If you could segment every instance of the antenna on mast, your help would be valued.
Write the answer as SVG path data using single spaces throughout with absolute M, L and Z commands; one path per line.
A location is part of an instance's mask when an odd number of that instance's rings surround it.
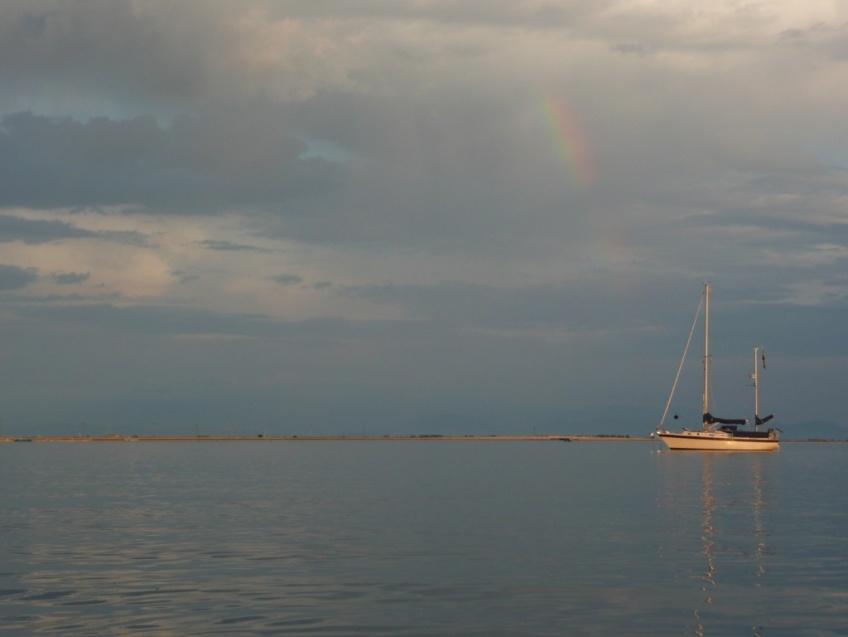
M 754 391 L 754 418 L 755 428 L 758 429 L 760 425 L 764 424 L 773 418 L 773 414 L 761 418 L 759 415 L 759 400 L 760 380 L 759 363 L 762 362 L 762 368 L 766 369 L 765 354 L 765 350 L 760 346 L 754 347 L 753 362 L 753 371 L 752 376 Z

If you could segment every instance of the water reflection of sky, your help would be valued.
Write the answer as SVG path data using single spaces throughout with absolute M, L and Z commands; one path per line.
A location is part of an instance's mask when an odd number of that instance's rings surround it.
M 844 479 L 848 448 L 793 446 L 766 456 L 658 452 L 643 444 L 324 443 L 317 445 L 113 445 L 79 447 L 32 445 L 26 450 L 0 449 L 0 480 L 11 487 L 0 493 L 0 617 L 11 634 L 491 634 L 575 634 L 834 635 L 848 628 Z

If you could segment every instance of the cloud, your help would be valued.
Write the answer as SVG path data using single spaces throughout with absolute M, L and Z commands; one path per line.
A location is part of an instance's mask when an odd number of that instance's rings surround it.
M 7 62 L 0 70 L 0 80 L 15 91 L 26 91 L 31 77 L 40 79 L 40 100 L 101 104 L 108 102 L 182 105 L 244 93 L 295 99 L 338 88 L 353 89 L 373 82 L 381 71 L 400 77 L 404 65 L 431 58 L 428 46 L 477 49 L 469 35 L 476 29 L 511 30 L 568 29 L 605 10 L 611 2 L 553 4 L 542 1 L 477 0 L 456 5 L 449 3 L 418 3 L 371 0 L 357 3 L 278 0 L 253 0 L 241 4 L 187 0 L 176 5 L 156 0 L 142 3 L 125 0 L 94 0 L 74 5 L 48 0 L 9 0 L 0 7 L 0 58 Z M 411 35 L 432 44 L 425 46 L 409 39 Z M 443 34 L 447 30 L 452 35 L 445 44 Z M 489 40 L 486 50 L 498 46 Z
M 95 330 L 104 330 L 116 333 L 134 333 L 159 336 L 197 336 L 212 335 L 263 338 L 289 338 L 332 341 L 349 338 L 369 338 L 382 334 L 402 335 L 417 329 L 415 322 L 403 321 L 353 321 L 342 319 L 311 319 L 295 321 L 282 320 L 258 313 L 217 312 L 203 309 L 161 305 L 115 305 L 107 302 L 93 303 L 49 303 L 46 298 L 28 305 L 25 298 L 18 298 L 13 310 L 17 316 L 58 325 L 74 325 Z M 68 297 L 55 297 L 56 301 L 74 300 Z
M 33 220 L 6 214 L 0 214 L 0 242 L 15 241 L 22 241 L 28 244 L 40 244 L 65 239 L 88 238 L 97 237 L 98 233 L 83 229 L 61 221 L 53 220 Z
M 663 277 L 646 282 L 641 276 L 619 275 L 614 277 L 545 285 L 500 286 L 472 284 L 350 286 L 340 290 L 340 294 L 406 307 L 414 318 L 474 329 L 525 329 L 529 332 L 539 329 L 567 330 L 573 333 L 596 331 L 623 331 L 649 327 L 666 326 L 671 316 L 679 317 L 681 326 L 691 307 L 675 308 L 669 299 L 683 297 L 686 289 L 692 289 L 692 299 L 697 297 L 698 281 L 687 282 Z M 619 311 L 626 306 L 627 312 Z
M 99 230 L 88 230 L 67 222 L 54 219 L 31 219 L 5 214 L 0 214 L 0 244 L 12 241 L 21 241 L 28 245 L 37 245 L 72 239 L 95 239 L 128 245 L 142 246 L 147 244 L 148 239 L 143 233 L 131 231 Z
M 273 280 L 282 285 L 288 286 L 291 285 L 296 285 L 303 282 L 303 278 L 297 275 L 283 273 L 273 277 Z
M 64 221 L 52 219 L 33 219 L 7 214 L 0 214 L 0 243 L 19 241 L 29 245 L 36 245 L 75 239 L 96 239 L 128 245 L 142 246 L 147 244 L 148 238 L 142 233 L 131 231 L 98 231 L 86 229 Z
M 774 35 L 805 19 L 790 10 L 717 6 L 706 12 L 628 2 L 578 3 L 521 2 L 411 3 L 372 1 L 360 3 L 252 2 L 247 5 L 94 3 L 78 9 L 63 4 L 13 2 L 7 7 L 6 39 L 32 54 L 8 70 L 59 85 L 63 77 L 87 80 L 120 104 L 114 110 L 145 109 L 151 116 L 74 120 L 23 115 L 6 119 L 6 142 L 18 151 L 30 140 L 42 141 L 50 157 L 25 157 L 8 197 L 34 205 L 129 202 L 161 213 L 233 210 L 258 214 L 251 222 L 272 236 L 329 244 L 400 244 L 435 251 L 524 252 L 553 236 L 576 250 L 590 242 L 597 227 L 624 216 L 639 202 L 639 224 L 664 222 L 660 205 L 676 205 L 684 197 L 713 207 L 736 175 L 774 172 L 774 164 L 815 170 L 806 151 L 799 154 L 797 117 L 815 97 L 821 51 L 810 49 L 788 71 Z M 543 101 L 548 94 L 566 96 L 599 160 L 599 182 L 593 190 L 576 189 L 560 150 L 564 143 L 548 123 Z M 53 157 L 73 157 L 82 164 L 73 176 L 62 170 L 42 193 L 25 177 L 47 170 Z M 805 127 L 806 136 L 829 136 L 841 109 L 821 101 L 821 123 Z M 343 150 L 344 162 L 309 154 L 311 148 L 324 143 Z M 829 8 L 814 3 L 807 12 L 827 24 Z M 620 55 L 622 51 L 652 50 L 652 55 Z M 716 49 L 728 49 L 717 61 Z
M 10 265 L 0 265 L 0 290 L 13 290 L 23 288 L 34 282 L 38 279 L 37 271 L 31 268 L 22 268 Z
M 90 272 L 84 272 L 79 273 L 71 272 L 58 272 L 50 274 L 50 278 L 56 283 L 60 285 L 69 285 L 84 282 L 90 278 Z
M 264 253 L 272 252 L 272 250 L 258 246 L 245 244 L 224 240 L 203 240 L 198 244 L 207 249 L 217 251 L 251 252 Z
M 336 174 L 331 164 L 320 158 L 302 158 L 307 145 L 282 131 L 278 121 L 257 121 L 257 115 L 245 119 L 236 114 L 182 116 L 163 129 L 152 116 L 121 120 L 100 117 L 84 122 L 68 119 L 49 118 L 25 112 L 7 116 L 0 120 L 0 207 L 21 206 L 40 208 L 134 204 L 150 210 L 165 208 L 177 212 L 213 213 L 237 206 L 279 207 L 288 199 L 331 188 Z
M 226 49 L 229 39 L 223 27 L 223 16 L 216 11 L 200 10 L 198 5 L 174 10 L 159 2 L 141 4 L 125 0 L 92 0 L 74 5 L 48 0 L 9 0 L 0 7 L 0 58 L 16 62 L 3 66 L 0 76 L 7 85 L 24 86 L 29 78 L 38 77 L 50 97 L 89 93 L 99 97 L 121 95 L 131 100 L 153 97 L 183 98 L 196 94 L 204 84 L 203 79 L 211 58 L 204 55 L 203 50 L 210 54 L 216 40 Z

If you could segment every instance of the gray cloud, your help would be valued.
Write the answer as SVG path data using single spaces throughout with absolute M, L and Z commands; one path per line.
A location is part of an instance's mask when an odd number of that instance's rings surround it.
M 170 127 L 161 128 L 153 117 L 139 117 L 128 120 L 96 118 L 84 123 L 68 119 L 52 119 L 25 112 L 0 119 L 0 206 L 60 207 L 132 204 L 155 209 L 165 208 L 187 212 L 215 212 L 235 206 L 280 206 L 285 200 L 332 187 L 335 171 L 329 163 L 317 158 L 304 159 L 306 145 L 282 132 L 277 121 L 259 121 L 254 117 L 243 119 L 239 115 L 178 117 Z
M 415 319 L 431 322 L 443 329 L 471 330 L 514 338 L 556 340 L 563 338 L 599 356 L 649 358 L 678 356 L 697 304 L 700 281 L 692 279 L 688 281 L 672 276 L 648 278 L 643 275 L 619 275 L 603 279 L 594 278 L 561 285 L 510 287 L 470 285 L 397 286 L 387 285 L 345 288 L 340 293 L 406 308 Z M 712 309 L 717 353 L 723 356 L 742 356 L 754 343 L 767 343 L 776 350 L 792 356 L 848 355 L 848 344 L 841 336 L 843 321 L 848 320 L 848 295 L 834 295 L 813 306 L 803 306 L 787 301 L 789 279 L 758 287 L 747 279 L 737 281 L 719 280 Z M 816 325 L 812 330 L 803 325 Z
M 590 331 L 617 331 L 673 325 L 676 319 L 682 326 L 694 306 L 675 307 L 675 300 L 686 297 L 686 290 L 695 291 L 689 295 L 697 300 L 698 282 L 662 277 L 647 281 L 637 276 L 620 275 L 616 277 L 549 285 L 501 287 L 471 284 L 413 285 L 379 285 L 342 288 L 339 293 L 382 303 L 392 304 L 406 308 L 417 318 L 458 326 L 501 329 L 558 328 L 576 333 Z
M 259 246 L 238 243 L 225 240 L 206 240 L 199 242 L 199 245 L 210 250 L 219 251 L 250 252 L 267 253 L 273 251 Z
M 119 333 L 134 333 L 155 336 L 199 336 L 212 335 L 263 338 L 291 338 L 329 340 L 372 337 L 381 334 L 403 335 L 416 329 L 416 322 L 368 321 L 350 321 L 342 319 L 313 319 L 298 321 L 286 321 L 255 313 L 230 313 L 162 305 L 114 305 L 107 302 L 75 304 L 53 304 L 42 302 L 26 305 L 26 298 L 21 298 L 12 306 L 15 314 L 26 319 L 35 319 L 52 324 L 75 325 L 95 330 L 103 330 Z M 73 300 L 69 297 L 54 297 L 58 301 Z
M 630 55 L 642 56 L 654 53 L 650 46 L 640 42 L 626 42 L 613 45 L 612 49 L 619 53 Z
M 4 295 L 2 300 L 4 304 L 11 308 L 17 308 L 22 307 L 27 308 L 38 305 L 51 306 L 58 304 L 111 303 L 119 301 L 123 298 L 119 293 L 113 292 L 93 294 L 82 294 L 78 293 L 37 295 L 31 294 L 16 294 Z
M 193 272 L 184 270 L 177 269 L 170 272 L 172 276 L 176 277 L 181 284 L 185 284 L 199 279 L 200 275 Z
M 76 9 L 63 4 L 14 2 L 8 5 L 7 40 L 32 52 L 19 73 L 59 83 L 57 68 L 67 77 L 86 76 L 93 50 L 101 60 L 95 83 L 101 91 L 110 85 L 103 77 L 139 78 L 133 106 L 145 105 L 139 93 L 160 99 L 148 110 L 172 113 L 167 78 L 191 75 L 184 84 L 206 96 L 203 108 L 172 95 L 190 115 L 163 127 L 152 118 L 96 120 L 86 123 L 35 118 L 7 123 L 7 140 L 44 139 L 53 156 L 82 156 L 82 165 L 73 177 L 64 172 L 41 194 L 32 182 L 6 191 L 31 205 L 130 202 L 161 211 L 259 210 L 268 216 L 256 220 L 266 233 L 314 242 L 377 244 L 391 242 L 438 250 L 517 252 L 534 249 L 539 240 L 557 235 L 563 244 L 586 245 L 595 227 L 625 214 L 636 202 L 643 210 L 638 224 L 663 223 L 656 204 L 703 198 L 713 208 L 734 175 L 773 172 L 769 162 L 800 163 L 793 123 L 803 105 L 790 95 L 765 109 L 757 95 L 762 86 L 774 86 L 770 61 L 757 44 L 773 37 L 767 17 L 724 8 L 714 13 L 723 37 L 717 43 L 714 32 L 694 33 L 684 12 L 619 7 L 615 21 L 607 16 L 608 3 L 470 2 L 459 6 L 375 1 L 367 2 L 256 2 L 250 6 L 266 21 L 289 19 L 291 48 L 269 63 L 233 71 L 232 61 L 250 52 L 250 30 L 240 35 L 227 28 L 244 9 L 226 5 L 95 3 Z M 544 110 L 544 94 L 567 96 L 598 158 L 603 180 L 592 189 L 575 188 Z M 621 50 L 711 51 L 731 41 L 738 50 L 755 51 L 755 63 L 763 66 L 762 80 L 739 82 L 742 71 L 730 63 L 728 73 L 704 72 L 706 77 L 666 68 L 661 60 L 622 61 Z M 600 41 L 606 48 L 594 49 L 591 74 L 581 65 L 526 67 L 498 47 L 506 27 L 521 51 L 530 52 L 542 27 L 562 29 L 568 36 L 540 49 L 540 54 Z M 338 35 L 367 35 L 367 46 L 348 49 L 342 36 L 334 67 L 314 52 Z M 342 166 L 308 154 L 310 139 L 327 141 L 344 150 L 351 159 Z M 254 87 L 273 74 L 309 89 L 272 98 Z M 38 173 L 49 163 L 42 157 L 19 163 L 21 177 Z M 116 46 L 149 51 L 151 38 L 157 42 L 157 55 L 104 54 Z M 391 30 L 407 21 L 428 25 L 424 33 Z M 361 30 L 376 21 L 385 23 L 385 34 Z M 480 46 L 486 54 L 467 57 L 461 48 Z M 827 127 L 828 116 L 806 132 L 816 135 Z M 63 49 L 86 52 L 57 59 Z M 54 138 L 69 138 L 66 150 Z M 114 98 L 127 103 L 116 88 Z M 291 69 L 289 59 L 303 60 Z
M 39 278 L 36 270 L 29 268 L 22 268 L 10 265 L 0 265 L 0 290 L 11 290 L 23 288 L 34 282 Z
M 273 277 L 273 280 L 285 286 L 301 284 L 303 280 L 301 276 L 291 274 L 283 273 Z
M 141 4 L 127 0 L 93 0 L 72 4 L 50 0 L 7 0 L 0 9 L 0 57 L 9 62 L 0 69 L 0 77 L 6 82 L 25 83 L 28 78 L 37 77 L 68 92 L 76 91 L 125 96 L 126 100 L 165 99 L 181 101 L 229 89 L 238 75 L 242 85 L 253 86 L 251 73 L 273 78 L 276 69 L 234 68 L 230 60 L 250 50 L 244 41 L 257 37 L 245 15 L 245 6 L 267 22 L 284 20 L 301 21 L 312 26 L 343 25 L 342 33 L 362 31 L 369 23 L 400 24 L 406 21 L 435 25 L 478 26 L 513 29 L 570 29 L 601 13 L 614 3 L 607 0 L 592 3 L 572 2 L 554 4 L 546 1 L 477 0 L 460 3 L 419 4 L 381 0 L 315 2 L 311 0 L 254 0 L 247 5 L 191 0 L 176 4 L 154 1 Z M 298 29 L 287 32 L 293 52 L 301 60 L 292 65 L 282 61 L 285 69 L 306 85 L 321 64 L 320 53 L 298 39 Z
M 163 335 L 206 334 L 256 335 L 274 333 L 274 323 L 261 315 L 247 314 L 225 314 L 208 311 L 162 306 L 131 306 L 121 307 L 105 303 L 58 305 L 40 304 L 15 306 L 15 312 L 20 316 L 53 323 L 82 325 L 87 328 L 123 332 Z
M 10 215 L 0 214 L 0 242 L 18 240 L 28 244 L 46 243 L 64 239 L 97 237 L 97 233 L 86 230 L 61 221 L 51 220 L 32 220 Z
M 14 241 L 21 241 L 30 245 L 47 243 L 69 239 L 88 239 L 92 238 L 131 245 L 147 245 L 147 237 L 140 233 L 129 231 L 91 231 L 63 221 L 55 220 L 36 220 L 5 214 L 0 214 L 0 243 Z
M 848 34 L 848 23 L 836 24 L 830 24 L 823 22 L 819 22 L 811 26 L 799 27 L 784 30 L 776 36 L 780 44 L 796 47 L 819 49 L 836 60 L 845 59 L 848 54 L 848 45 L 846 45 L 846 34 Z
M 682 226 L 692 228 L 717 228 L 721 227 L 730 228 L 753 227 L 764 231 L 759 242 L 776 247 L 783 244 L 802 245 L 804 240 L 835 241 L 848 245 L 848 223 L 824 220 L 816 221 L 807 220 L 803 215 L 793 214 L 783 214 L 777 209 L 766 210 L 737 208 L 718 211 L 713 213 L 688 217 L 681 221 Z M 783 238 L 775 237 L 773 232 L 768 231 L 775 231 L 785 233 Z
M 51 274 L 50 277 L 55 283 L 62 285 L 69 285 L 84 282 L 90 278 L 90 273 L 88 272 L 77 273 L 73 272 L 57 272 Z
M 8 0 L 0 9 L 0 57 L 13 63 L 3 65 L 0 76 L 7 85 L 24 86 L 34 77 L 41 78 L 47 91 L 58 89 L 57 95 L 93 93 L 101 97 L 118 94 L 130 99 L 142 99 L 157 96 L 179 99 L 197 94 L 203 85 L 212 56 L 204 55 L 204 48 L 209 54 L 216 39 L 225 48 L 229 39 L 221 23 L 223 16 L 214 10 L 173 10 L 158 2 L 141 5 L 125 0 L 91 0 L 72 4 L 50 0 Z M 207 37 L 207 45 L 199 48 Z

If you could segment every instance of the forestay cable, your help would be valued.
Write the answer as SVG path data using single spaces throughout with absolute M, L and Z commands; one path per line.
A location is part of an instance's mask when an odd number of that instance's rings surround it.
M 700 301 L 693 320 L 683 354 L 679 363 L 674 381 L 659 424 L 657 429 L 661 429 L 664 425 L 674 394 L 676 390 L 683 367 L 692 339 L 699 315 L 704 302 L 704 296 L 701 295 Z

